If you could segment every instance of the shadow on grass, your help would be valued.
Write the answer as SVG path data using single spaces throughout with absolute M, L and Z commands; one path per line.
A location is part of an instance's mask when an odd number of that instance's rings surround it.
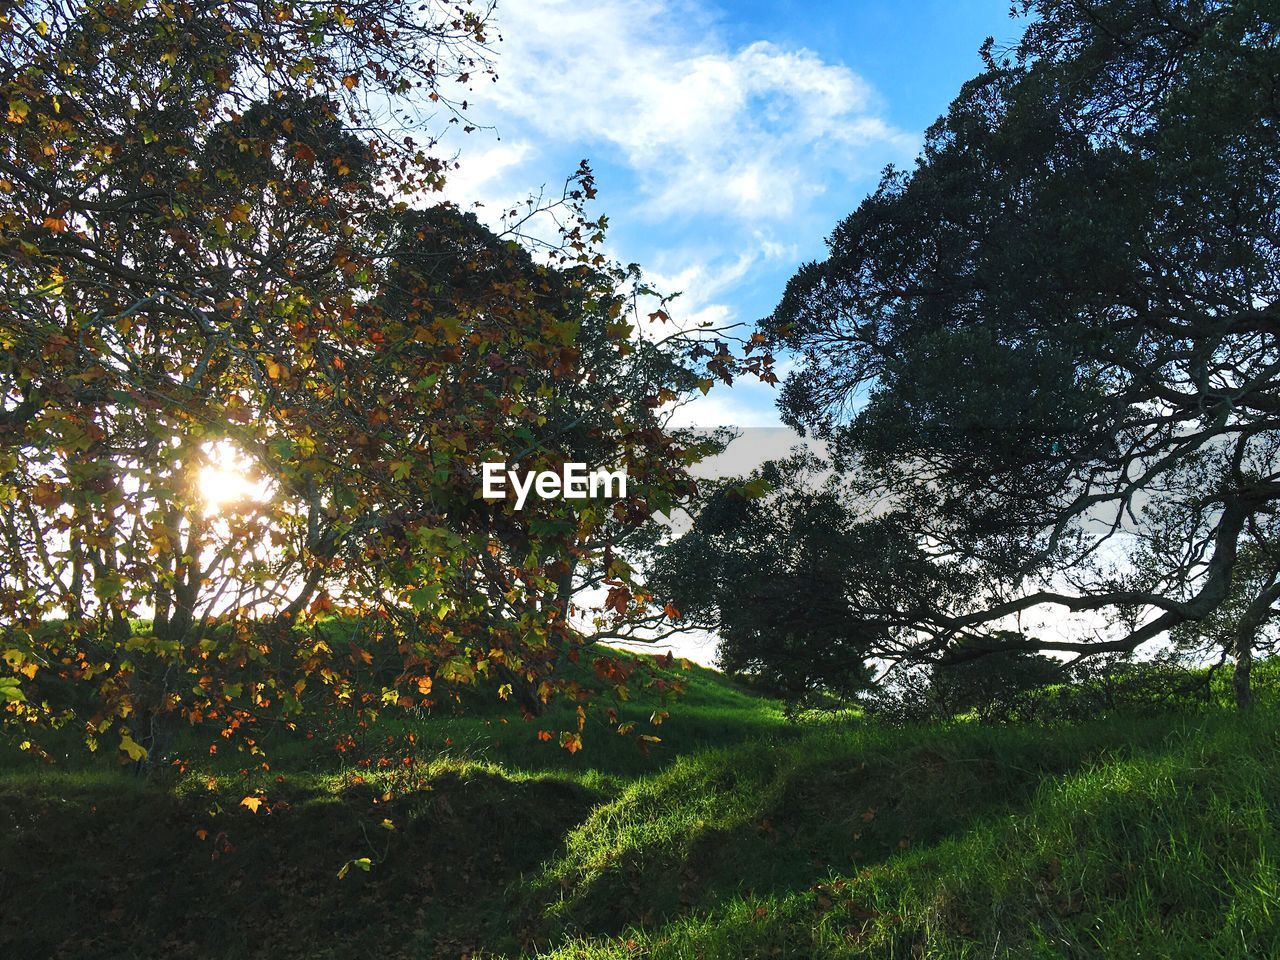
M 459 957 L 481 946 L 518 949 L 522 933 L 504 901 L 504 890 L 556 852 L 565 834 L 601 797 L 567 779 L 507 779 L 492 772 L 466 768 L 433 776 L 428 788 L 385 801 L 376 787 L 363 785 L 333 793 L 322 786 L 280 785 L 255 816 L 228 795 L 173 794 L 122 778 L 46 777 L 33 783 L 0 785 L 0 955 L 17 958 L 118 958 Z M 356 863 L 341 881 L 336 875 L 345 862 L 368 857 L 367 873 Z

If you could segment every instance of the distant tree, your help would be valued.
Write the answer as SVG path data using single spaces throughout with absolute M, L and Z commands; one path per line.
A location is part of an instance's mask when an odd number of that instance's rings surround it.
M 1238 577 L 1238 557 L 1247 542 L 1270 554 L 1280 496 L 1280 239 L 1280 103 L 1274 93 L 1280 70 L 1279 28 L 1270 2 L 1037 1 L 1022 5 L 1032 19 L 1020 43 L 1006 54 L 984 47 L 985 66 L 931 129 L 914 171 L 887 170 L 878 190 L 833 231 L 827 260 L 803 266 L 760 331 L 800 357 L 780 400 L 787 422 L 832 438 L 842 463 L 855 469 L 862 496 L 890 503 L 943 576 L 973 577 L 975 591 L 951 604 L 923 593 L 902 604 L 874 604 L 861 614 L 896 626 L 888 656 L 930 658 L 969 644 L 986 650 L 1023 611 L 1052 608 L 1090 615 L 1095 621 L 1075 637 L 1039 640 L 1038 647 L 1086 655 L 1127 650 L 1209 617 L 1248 584 L 1232 650 L 1240 667 L 1239 702 L 1249 703 L 1247 667 L 1258 621 L 1275 612 L 1274 576 Z M 1159 515 L 1179 517 L 1175 537 L 1154 553 L 1145 546 Z
M 929 698 L 945 717 L 972 710 L 983 720 L 1008 716 L 1021 694 L 1064 678 L 1064 663 L 1034 651 L 1035 640 L 1021 637 L 997 635 L 993 637 L 1003 645 L 992 651 L 973 657 L 974 651 L 960 647 L 947 651 L 930 668 Z
M 648 583 L 653 592 L 674 604 L 683 624 L 715 631 L 719 639 L 718 660 L 725 671 L 754 677 L 764 687 L 797 703 L 819 692 L 848 696 L 869 684 L 868 652 L 875 647 L 874 629 L 857 615 L 854 595 L 869 554 L 867 528 L 858 526 L 838 486 L 821 482 L 822 462 L 805 455 L 766 464 L 749 478 L 709 483 L 688 530 L 657 552 Z

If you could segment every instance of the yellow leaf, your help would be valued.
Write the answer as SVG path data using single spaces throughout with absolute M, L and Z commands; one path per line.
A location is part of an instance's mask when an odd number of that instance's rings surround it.
M 385 819 L 381 822 L 380 826 L 385 829 L 389 831 L 394 831 L 395 829 L 394 823 L 389 819 Z
M 256 796 L 247 796 L 240 801 L 240 805 L 245 807 L 255 814 L 257 813 L 264 799 Z
M 136 762 L 145 759 L 148 755 L 147 749 L 143 747 L 132 739 L 128 733 L 122 733 L 120 745 L 120 749 L 126 753 L 130 759 Z
M 342 82 L 345 87 L 349 90 L 354 89 L 358 82 L 358 78 L 354 75 L 348 75 L 343 77 Z
M 338 879 L 344 879 L 352 866 L 355 866 L 366 872 L 370 871 L 372 862 L 370 858 L 366 857 L 348 861 L 339 871 L 337 875 Z
M 266 368 L 268 376 L 271 380 L 276 380 L 280 379 L 283 373 L 283 366 L 278 362 L 273 359 L 266 360 Z
M 35 26 L 37 33 L 42 37 L 47 36 L 49 30 L 49 26 L 47 22 L 41 19 Z

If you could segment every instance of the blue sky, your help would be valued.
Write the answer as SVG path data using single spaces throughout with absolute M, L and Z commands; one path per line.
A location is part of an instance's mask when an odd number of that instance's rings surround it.
M 589 159 L 597 175 L 599 209 L 610 216 L 609 252 L 624 262 L 639 262 L 661 290 L 683 292 L 673 312 L 679 321 L 750 322 L 770 312 L 798 264 L 823 256 L 825 236 L 871 190 L 886 163 L 910 164 L 925 130 L 980 67 L 977 51 L 985 36 L 1010 41 L 1019 33 L 1004 0 L 931 0 L 927 2 L 759 0 L 731 3 L 673 0 L 499 0 L 496 84 L 483 83 L 473 92 L 471 117 L 488 128 L 451 143 L 462 154 L 448 194 L 459 203 L 480 200 L 490 215 L 544 187 L 555 192 L 583 157 Z M 777 424 L 771 388 L 747 383 L 714 390 L 679 413 L 684 422 L 754 426 Z

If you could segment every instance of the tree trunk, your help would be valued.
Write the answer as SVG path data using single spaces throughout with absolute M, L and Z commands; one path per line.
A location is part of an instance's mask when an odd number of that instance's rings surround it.
M 1280 597 L 1280 582 L 1276 582 L 1274 572 L 1271 582 L 1259 593 L 1250 602 L 1236 624 L 1233 648 L 1236 663 L 1233 678 L 1233 686 L 1237 708 L 1243 711 L 1253 707 L 1254 697 L 1251 682 L 1251 671 L 1253 663 L 1253 650 L 1259 629 L 1272 614 L 1272 606 Z
M 1235 666 L 1232 679 L 1232 683 L 1237 709 L 1244 711 L 1250 709 L 1254 703 L 1254 697 L 1251 685 L 1251 673 L 1253 661 L 1252 641 L 1251 637 L 1242 644 L 1238 635 L 1235 653 Z

